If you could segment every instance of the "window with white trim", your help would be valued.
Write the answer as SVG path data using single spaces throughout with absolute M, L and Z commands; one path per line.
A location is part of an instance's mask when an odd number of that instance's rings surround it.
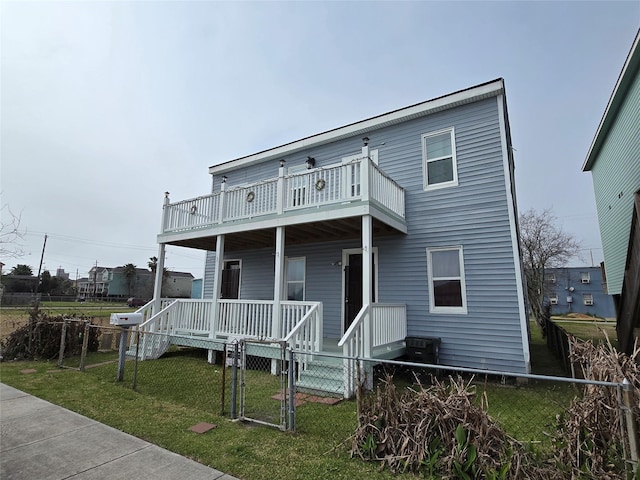
M 293 301 L 304 301 L 305 297 L 305 257 L 301 257 L 297 258 L 286 258 L 286 299 Z
M 555 273 L 550 273 L 545 277 L 547 277 L 547 281 L 552 284 L 555 284 L 556 282 L 556 277 Z
M 556 293 L 554 293 L 549 296 L 549 300 L 551 305 L 557 305 L 558 303 L 558 294 Z
M 447 129 L 422 135 L 423 168 L 424 184 L 424 189 L 428 190 L 458 185 L 456 152 L 454 127 L 452 127 Z
M 588 272 L 581 272 L 581 283 L 585 284 L 589 284 L 590 282 L 590 273 Z
M 466 290 L 464 272 L 463 250 L 462 246 L 449 247 L 427 248 L 427 256 L 429 283 L 430 312 L 437 313 L 467 314 L 466 298 Z
M 588 306 L 592 306 L 594 302 L 593 301 L 593 295 L 591 294 L 583 294 L 583 301 L 584 305 Z

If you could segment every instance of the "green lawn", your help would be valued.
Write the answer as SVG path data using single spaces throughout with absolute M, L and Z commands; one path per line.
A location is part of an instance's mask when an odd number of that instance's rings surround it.
M 139 363 L 137 374 L 137 390 L 131 389 L 134 371 L 133 362 L 127 362 L 124 382 L 116 382 L 116 352 L 89 354 L 87 364 L 91 366 L 83 373 L 70 369 L 56 369 L 56 362 L 4 362 L 0 364 L 0 379 L 5 383 L 225 472 L 249 480 L 270 479 L 350 479 L 355 478 L 386 479 L 419 478 L 410 474 L 394 475 L 387 471 L 378 472 L 378 465 L 350 458 L 351 437 L 357 425 L 356 401 L 343 401 L 333 406 L 311 403 L 304 403 L 296 409 L 296 432 L 292 433 L 253 424 L 244 424 L 230 421 L 231 370 L 207 363 L 202 351 L 174 351 L 158 360 Z M 503 386 L 498 378 L 484 384 L 484 379 L 476 378 L 477 399 L 486 391 L 489 413 L 510 435 L 543 451 L 549 448 L 549 434 L 553 432 L 555 415 L 563 411 L 576 393 L 570 385 L 542 382 L 519 385 L 507 381 Z M 280 402 L 272 398 L 280 389 L 279 379 L 263 371 L 248 371 L 246 379 L 247 415 L 271 415 L 276 422 L 280 412 Z M 559 374 L 554 357 L 547 349 L 537 327 L 532 325 L 532 364 L 535 373 Z M 218 427 L 202 435 L 189 432 L 189 427 L 201 422 L 215 423 Z M 65 359 L 65 366 L 77 366 L 78 358 Z M 36 373 L 20 373 L 26 369 L 35 369 Z M 225 399 L 222 403 L 222 385 L 225 389 Z
M 418 478 L 412 475 L 396 475 L 377 471 L 378 465 L 349 458 L 349 438 L 354 432 L 356 420 L 355 401 L 344 401 L 334 406 L 307 404 L 300 406 L 295 417 L 299 427 L 296 433 L 284 433 L 272 428 L 232 422 L 227 416 L 220 416 L 215 380 L 209 381 L 222 367 L 209 365 L 200 359 L 186 356 L 179 359 L 173 357 L 171 371 L 182 372 L 182 381 L 171 377 L 166 367 L 157 374 L 139 371 L 139 391 L 130 390 L 132 370 L 128 364 L 124 383 L 115 383 L 115 363 L 89 369 L 86 373 L 56 368 L 55 362 L 31 362 L 1 363 L 0 370 L 2 382 L 72 410 L 237 477 L 253 480 L 264 479 L 320 479 L 333 478 L 338 479 L 369 478 L 373 479 Z M 201 435 L 188 431 L 189 427 L 201 422 L 215 423 L 217 428 Z M 269 385 L 263 400 L 279 404 L 269 396 L 276 393 Z M 23 374 L 24 369 L 35 369 L 37 373 Z M 201 388 L 209 385 L 209 392 Z M 200 389 L 189 389 L 190 384 Z

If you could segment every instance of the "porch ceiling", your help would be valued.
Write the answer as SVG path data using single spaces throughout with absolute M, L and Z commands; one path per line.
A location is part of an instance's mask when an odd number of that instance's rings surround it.
M 356 239 L 361 238 L 361 227 L 362 223 L 360 217 L 328 220 L 285 226 L 285 245 L 294 245 Z M 225 251 L 234 251 L 275 247 L 275 228 L 270 228 L 229 234 L 225 235 Z M 216 235 L 168 242 L 168 244 L 204 250 L 214 251 L 216 246 Z M 374 238 L 378 236 L 401 235 L 403 234 L 380 220 L 373 218 L 373 232 Z

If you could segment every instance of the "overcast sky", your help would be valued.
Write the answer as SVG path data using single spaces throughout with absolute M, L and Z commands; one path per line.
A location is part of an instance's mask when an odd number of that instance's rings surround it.
M 131 262 L 143 268 L 156 253 L 164 191 L 170 191 L 172 202 L 207 194 L 211 188 L 209 166 L 501 77 L 505 78 L 516 163 L 517 200 L 520 210 L 552 208 L 562 227 L 582 242 L 585 265 L 603 260 L 591 176 L 580 169 L 605 107 L 640 24 L 640 2 L 232 2 L 4 2 L 0 3 L 1 59 L 1 204 L 21 216 L 26 256 L 0 259 L 7 269 L 24 262 L 37 271 L 44 238 L 48 234 L 43 265 L 53 273 L 60 266 L 72 275 L 85 276 L 92 265 L 116 266 Z M 168 246 L 166 267 L 202 276 L 205 255 L 199 251 Z M 2 222 L 10 220 L 4 208 Z

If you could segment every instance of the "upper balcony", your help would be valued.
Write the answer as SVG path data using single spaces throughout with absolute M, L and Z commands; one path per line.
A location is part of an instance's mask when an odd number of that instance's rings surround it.
M 163 215 L 162 231 L 158 238 L 158 242 L 210 250 L 214 248 L 211 238 L 224 233 L 230 239 L 227 249 L 251 248 L 272 245 L 275 226 L 287 226 L 287 243 L 304 243 L 326 239 L 357 238 L 360 231 L 360 216 L 369 214 L 374 218 L 374 233 L 406 233 L 404 189 L 388 176 L 367 156 L 344 163 L 287 175 L 282 165 L 279 171 L 280 176 L 232 188 L 222 183 L 221 190 L 212 194 L 172 203 L 166 198 Z

